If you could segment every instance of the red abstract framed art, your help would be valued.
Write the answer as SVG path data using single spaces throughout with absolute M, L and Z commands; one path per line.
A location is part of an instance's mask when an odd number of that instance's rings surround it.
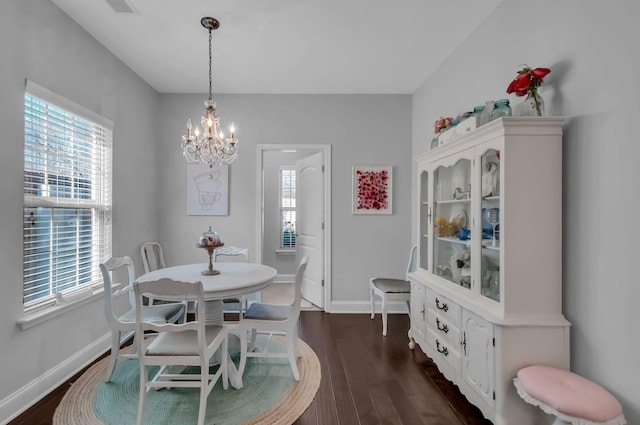
M 392 166 L 353 166 L 353 185 L 352 214 L 392 214 Z

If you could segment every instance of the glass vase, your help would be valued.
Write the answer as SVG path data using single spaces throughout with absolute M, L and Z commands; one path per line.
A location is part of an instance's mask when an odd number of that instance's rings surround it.
M 488 123 L 491 119 L 491 112 L 493 111 L 495 102 L 492 100 L 488 101 L 486 101 L 485 104 L 484 108 L 481 113 L 480 112 L 478 126 L 481 126 Z
M 491 121 L 501 117 L 508 116 L 512 116 L 512 111 L 508 99 L 500 99 L 495 102 L 494 108 L 491 114 Z
M 430 145 L 430 149 L 434 149 L 438 147 L 439 143 L 439 134 L 436 134 L 432 140 Z
M 544 101 L 542 97 L 536 92 L 532 94 L 528 94 L 524 101 L 520 105 L 520 116 L 544 116 Z

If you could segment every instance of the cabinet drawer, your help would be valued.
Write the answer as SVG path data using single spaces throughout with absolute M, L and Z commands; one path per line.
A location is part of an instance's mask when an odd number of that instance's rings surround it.
M 450 344 L 456 347 L 459 347 L 461 339 L 460 337 L 461 333 L 460 328 L 442 316 L 432 308 L 428 308 L 427 319 L 428 327 L 433 330 L 436 335 L 445 340 Z
M 458 350 L 458 345 L 451 344 L 446 340 L 437 335 L 432 329 L 428 329 L 427 334 L 427 342 L 434 353 L 433 358 L 439 369 L 448 379 L 456 383 L 460 375 L 461 365 L 461 358 L 460 353 Z
M 429 307 L 434 309 L 440 316 L 456 326 L 460 326 L 461 322 L 461 307 L 447 298 L 440 295 L 428 289 L 427 294 L 427 303 Z

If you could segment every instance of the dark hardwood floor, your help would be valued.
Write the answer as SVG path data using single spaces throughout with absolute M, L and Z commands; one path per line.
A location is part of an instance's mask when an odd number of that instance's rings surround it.
M 382 424 L 405 425 L 491 425 L 490 421 L 484 419 L 479 410 L 467 402 L 457 389 L 440 374 L 434 364 L 419 348 L 409 351 L 407 335 L 409 320 L 407 315 L 390 315 L 388 334 L 385 338 L 381 333 L 381 318 L 378 314 L 372 321 L 367 314 L 329 314 L 313 311 L 302 311 L 299 329 L 300 337 L 315 351 L 321 363 L 322 375 L 321 385 L 312 404 L 294 424 L 299 425 L 367 425 Z M 7 425 L 51 425 L 55 409 L 67 390 L 82 372 L 72 378 Z

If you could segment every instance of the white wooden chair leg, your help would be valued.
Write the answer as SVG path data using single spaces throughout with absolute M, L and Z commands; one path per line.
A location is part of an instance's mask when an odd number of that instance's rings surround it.
M 370 287 L 370 294 L 371 312 L 371 319 L 375 318 L 374 317 L 375 311 L 374 294 L 374 291 L 372 287 Z
M 383 336 L 386 336 L 387 332 L 387 301 L 385 296 L 383 296 L 382 299 L 382 311 L 383 331 Z
M 252 329 L 251 332 L 251 338 L 250 342 L 248 346 L 248 351 L 254 351 L 255 349 L 255 344 L 257 333 L 256 329 Z M 271 339 L 271 334 L 269 334 L 269 338 L 267 344 L 268 345 Z
M 247 334 L 246 330 L 240 330 L 240 351 L 241 355 L 238 370 L 239 375 L 242 376 L 245 368 L 246 367 L 247 355 L 248 344 L 247 339 Z
M 302 354 L 299 346 L 298 333 L 298 324 L 296 324 L 293 335 L 294 335 L 295 353 L 296 357 L 302 357 Z
M 137 420 L 136 425 L 142 425 L 143 423 L 144 412 L 145 406 L 145 402 L 147 393 L 146 384 L 147 381 L 146 376 L 146 371 L 143 365 L 140 372 L 145 378 L 140 380 L 139 397 L 138 409 Z
M 198 418 L 198 425 L 204 425 L 204 421 L 206 410 L 207 397 L 208 395 L 207 388 L 209 384 L 210 377 L 208 373 L 209 368 L 207 364 L 203 364 L 201 367 L 201 372 L 203 376 L 201 380 L 199 401 Z
M 220 366 L 222 369 L 222 385 L 224 390 L 228 389 L 229 380 L 228 371 L 228 361 L 229 357 L 228 352 L 228 335 L 222 343 L 221 352 L 222 350 L 221 357 L 222 357 Z
M 287 333 L 287 347 L 289 360 L 295 380 L 298 381 L 300 380 L 300 376 L 299 371 L 297 367 L 295 352 L 295 344 L 294 338 L 298 337 L 292 333 Z
M 105 381 L 110 382 L 115 369 L 119 353 L 120 341 L 120 331 L 116 332 L 112 332 L 112 336 L 111 353 L 109 364 L 105 376 Z

